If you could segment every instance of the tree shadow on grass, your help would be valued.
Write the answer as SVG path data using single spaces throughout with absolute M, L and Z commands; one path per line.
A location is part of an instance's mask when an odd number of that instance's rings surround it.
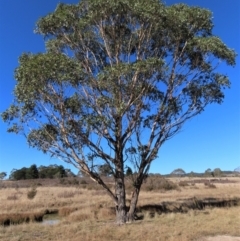
M 206 208 L 215 208 L 213 207 L 222 208 L 228 207 L 239 206 L 240 204 L 240 198 L 228 199 L 223 199 L 213 198 L 211 197 L 202 199 L 198 199 L 195 197 L 191 198 L 185 199 L 178 199 L 177 201 L 171 202 L 163 202 L 159 204 L 150 204 L 144 205 L 137 207 L 136 212 L 136 219 L 141 221 L 144 217 L 144 213 L 148 213 L 148 214 L 150 218 L 155 216 L 155 214 L 161 215 L 163 213 L 186 213 L 190 210 L 203 210 Z

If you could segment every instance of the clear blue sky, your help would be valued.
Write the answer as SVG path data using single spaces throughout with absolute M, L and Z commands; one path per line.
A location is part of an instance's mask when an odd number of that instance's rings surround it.
M 231 89 L 225 91 L 225 100 L 223 104 L 208 106 L 204 112 L 187 123 L 179 134 L 165 144 L 160 151 L 159 157 L 151 166 L 150 172 L 164 174 L 169 173 L 178 167 L 182 168 L 187 172 L 194 171 L 199 172 L 203 172 L 208 168 L 215 169 L 217 166 L 223 170 L 232 170 L 240 165 L 240 71 L 239 62 L 240 58 L 238 56 L 236 68 L 230 68 L 225 66 L 221 67 L 221 71 L 229 76 L 232 83 Z M 33 33 L 35 24 L 39 17 L 46 15 L 54 10 L 59 0 L 37 0 L 31 1 L 9 0 L 0 0 L 0 109 L 0 113 L 9 107 L 13 99 L 13 89 L 15 84 L 14 77 L 14 70 L 18 65 L 18 58 L 22 52 L 31 52 L 35 53 L 44 51 L 44 42 L 42 37 Z M 198 6 L 210 9 L 213 13 L 213 21 L 215 26 L 213 32 L 217 35 L 231 48 L 240 54 L 240 0 L 184 0 L 180 1 L 176 0 L 165 0 L 166 4 L 169 5 L 182 2 L 194 6 Z M 24 137 L 6 132 L 7 125 L 0 120 L 0 172 L 4 171 L 8 173 L 14 168 L 18 169 L 24 166 L 28 167 L 32 164 L 42 165 L 59 164 L 71 169 L 71 166 L 60 161 L 49 157 L 49 156 L 29 147 Z M 77 3 L 78 0 L 63 0 L 60 2 L 71 3 Z

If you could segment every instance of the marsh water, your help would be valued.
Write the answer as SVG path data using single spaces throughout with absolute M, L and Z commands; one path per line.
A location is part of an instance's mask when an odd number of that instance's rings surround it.
M 60 218 L 59 218 L 58 214 L 46 214 L 45 216 L 44 214 L 43 221 L 40 223 L 43 225 L 55 225 L 59 223 L 60 222 Z
M 50 220 L 52 219 L 46 219 L 48 220 L 43 220 L 41 224 L 44 225 L 55 225 L 59 223 L 61 221 L 58 219 L 54 219 Z

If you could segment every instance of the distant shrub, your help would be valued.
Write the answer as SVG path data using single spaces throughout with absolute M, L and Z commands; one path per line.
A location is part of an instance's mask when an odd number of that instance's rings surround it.
M 2 182 L 0 182 L 0 189 L 4 189 L 7 188 L 5 184 Z
M 36 196 L 37 192 L 37 189 L 34 185 L 31 189 L 31 190 L 28 191 L 27 195 L 28 199 L 32 199 Z
M 79 185 L 80 181 L 75 178 L 61 178 L 60 180 L 59 178 L 59 183 L 62 185 L 67 185 L 68 186 L 75 185 Z
M 214 183 L 208 182 L 204 182 L 204 185 L 208 188 L 216 188 L 216 185 L 212 184 Z
M 66 185 L 66 180 L 64 178 L 60 178 L 62 179 L 59 179 L 59 183 L 62 185 Z
M 161 183 L 159 187 L 159 188 L 167 191 L 168 190 L 177 190 L 178 188 L 176 184 L 171 181 L 167 180 L 166 180 L 162 182 Z
M 184 187 L 189 186 L 188 182 L 186 181 L 181 181 L 177 184 L 181 187 Z
M 146 191 L 153 191 L 154 190 L 154 186 L 152 185 L 147 185 L 145 188 Z
M 216 185 L 215 185 L 211 183 L 210 184 L 208 187 L 211 188 L 216 188 Z
M 74 178 L 71 182 L 72 185 L 79 185 L 79 181 L 78 180 Z
M 166 191 L 171 190 L 177 190 L 178 188 L 178 186 L 174 183 L 171 181 L 161 177 L 148 177 L 146 183 L 143 184 L 143 190 L 147 191 L 162 190 Z
M 80 184 L 88 184 L 87 181 L 83 180 L 82 181 L 81 179 Z

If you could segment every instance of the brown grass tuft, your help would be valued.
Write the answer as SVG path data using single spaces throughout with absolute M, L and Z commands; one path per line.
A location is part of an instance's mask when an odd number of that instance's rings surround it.
M 210 182 L 204 182 L 204 185 L 208 188 L 217 188 L 216 185 Z
M 64 208 L 60 208 L 58 214 L 60 215 L 58 216 L 65 217 L 69 215 L 73 212 L 79 209 L 75 207 L 62 207 Z
M 18 197 L 16 193 L 13 194 L 7 197 L 7 200 L 10 201 L 14 201 L 18 200 Z
M 75 192 L 71 191 L 65 191 L 63 192 L 58 194 L 58 198 L 73 198 L 75 196 Z
M 181 181 L 177 184 L 181 187 L 184 187 L 189 186 L 188 182 L 186 181 Z

